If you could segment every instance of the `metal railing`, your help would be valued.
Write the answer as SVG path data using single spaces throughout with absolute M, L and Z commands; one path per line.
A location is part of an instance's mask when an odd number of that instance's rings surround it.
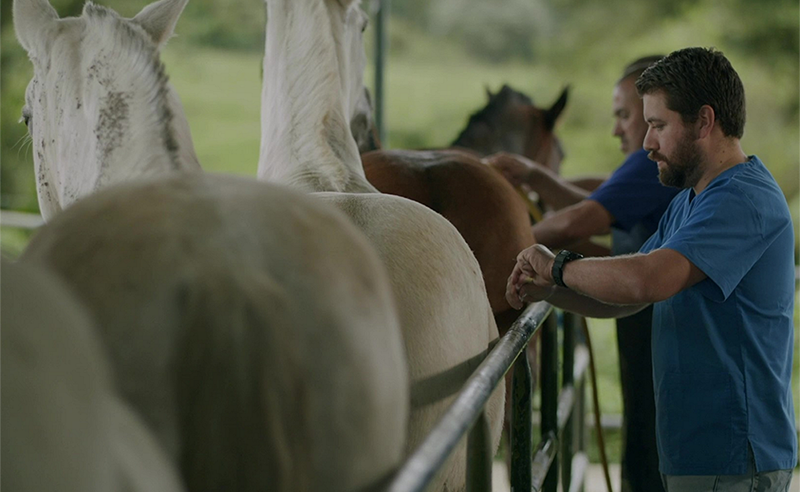
M 13 211 L 3 209 L 5 210 L 0 210 L 0 225 L 7 227 L 11 227 L 29 230 L 35 229 L 41 226 L 44 222 L 42 218 L 39 214 L 34 214 L 30 213 Z
M 558 331 L 557 320 L 551 305 L 541 302 L 529 306 L 501 339 L 467 381 L 453 403 L 421 444 L 409 457 L 389 483 L 387 490 L 391 492 L 423 491 L 462 439 L 467 433 L 467 491 L 491 491 L 492 451 L 484 408 L 491 394 L 507 372 L 513 367 L 510 479 L 512 491 L 539 491 L 556 492 L 560 467 L 564 491 L 581 491 L 588 460 L 584 452 L 583 379 L 588 363 L 588 350 L 577 342 L 581 318 L 565 312 L 563 318 L 563 365 L 561 390 L 558 389 Z M 531 338 L 541 330 L 541 440 L 534 451 L 532 435 L 532 376 L 527 356 L 521 356 Z

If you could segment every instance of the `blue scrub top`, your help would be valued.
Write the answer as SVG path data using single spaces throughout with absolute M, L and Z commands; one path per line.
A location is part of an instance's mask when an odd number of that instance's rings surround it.
M 786 199 L 770 173 L 756 156 L 720 174 L 697 196 L 692 189 L 683 190 L 671 203 L 653 236 L 640 248 L 643 254 L 662 247 L 678 251 L 707 275 L 706 279 L 654 306 L 652 350 L 657 416 L 657 437 L 661 472 L 670 475 L 739 475 L 747 472 L 748 445 L 752 447 L 758 472 L 793 468 L 797 462 L 797 444 L 790 384 L 793 346 L 794 260 L 794 234 Z
M 647 151 L 641 149 L 628 156 L 621 166 L 599 187 L 587 199 L 598 201 L 614 218 L 613 227 L 629 233 L 639 224 L 645 234 L 644 240 L 656 231 L 661 217 L 671 201 L 679 190 L 662 185 L 659 180 L 657 164 L 647 158 Z

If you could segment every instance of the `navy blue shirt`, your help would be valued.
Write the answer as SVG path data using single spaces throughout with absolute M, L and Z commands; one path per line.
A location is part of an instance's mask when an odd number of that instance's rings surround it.
M 774 178 L 756 156 L 720 174 L 697 196 L 692 189 L 683 190 L 672 202 L 655 233 L 640 250 L 643 254 L 662 247 L 681 253 L 708 276 L 704 280 L 666 300 L 654 305 L 652 346 L 658 445 L 661 472 L 670 475 L 739 475 L 747 472 L 748 444 L 752 448 L 758 472 L 793 468 L 797 461 L 797 444 L 790 384 L 793 346 L 794 260 L 794 235 L 788 205 Z
M 624 231 L 638 237 L 638 243 L 631 247 L 618 247 L 618 235 L 614 235 L 615 254 L 637 250 L 646 239 L 656 231 L 661 217 L 671 201 L 679 190 L 662 185 L 659 180 L 657 164 L 647 158 L 647 151 L 641 149 L 628 156 L 621 166 L 600 186 L 587 198 L 599 202 L 614 218 L 613 228 Z

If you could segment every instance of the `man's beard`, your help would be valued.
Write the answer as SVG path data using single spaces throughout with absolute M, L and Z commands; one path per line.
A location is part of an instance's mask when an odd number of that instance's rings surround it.
M 703 158 L 702 154 L 693 135 L 687 130 L 681 139 L 672 157 L 669 158 L 655 151 L 651 151 L 648 156 L 651 160 L 665 162 L 665 166 L 659 169 L 659 180 L 664 185 L 681 189 L 693 187 L 698 183 L 704 171 Z

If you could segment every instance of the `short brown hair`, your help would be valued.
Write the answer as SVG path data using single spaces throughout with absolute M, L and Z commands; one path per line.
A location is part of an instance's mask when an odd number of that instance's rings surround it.
M 712 48 L 693 47 L 675 51 L 645 70 L 636 81 L 636 87 L 640 96 L 661 91 L 666 95 L 666 104 L 669 109 L 680 114 L 685 123 L 694 123 L 699 116 L 699 110 L 704 104 L 712 107 L 723 131 L 726 136 L 739 138 L 743 136 L 746 115 L 744 89 L 740 77 L 723 53 Z
M 630 77 L 634 77 L 638 78 L 645 70 L 664 57 L 664 55 L 650 55 L 648 56 L 642 57 L 628 64 L 624 69 L 621 76 L 616 83 L 618 83 Z

